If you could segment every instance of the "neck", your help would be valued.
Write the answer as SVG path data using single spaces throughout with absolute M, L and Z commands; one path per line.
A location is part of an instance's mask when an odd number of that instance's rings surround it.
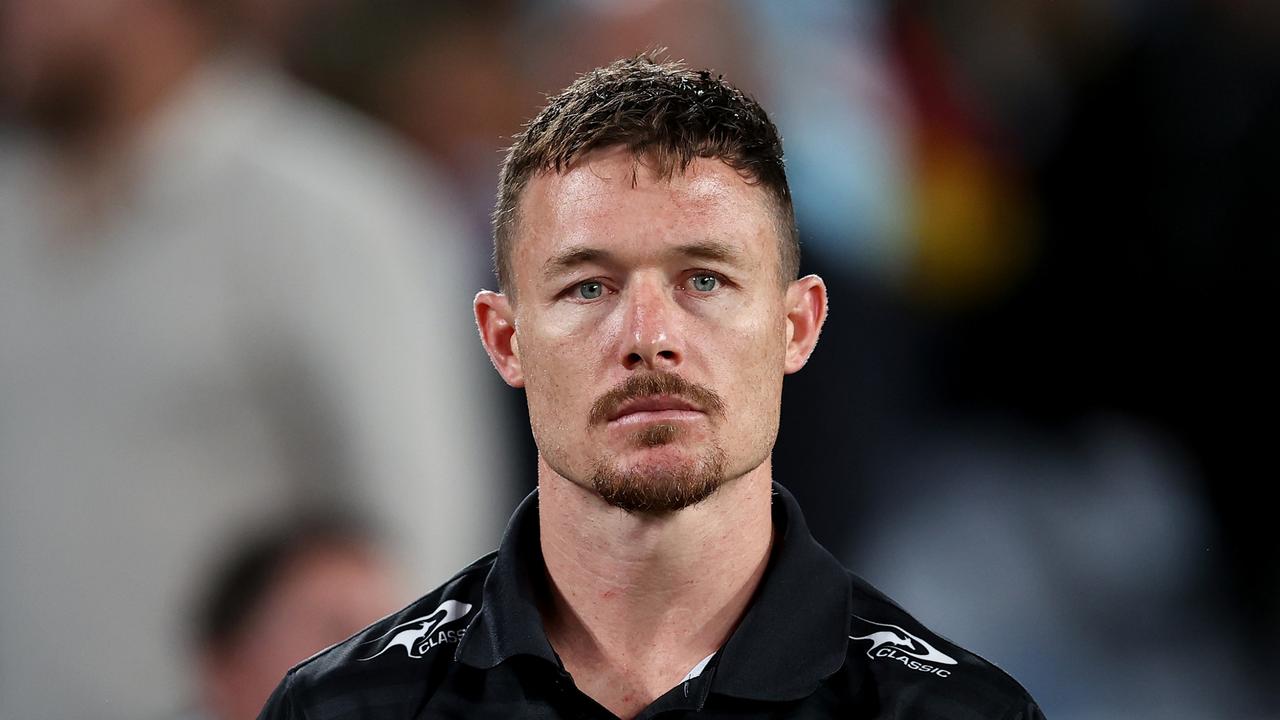
M 543 614 L 548 638 L 581 690 L 621 717 L 631 717 L 679 682 L 696 663 L 723 646 L 744 613 L 767 565 L 772 540 L 771 469 L 768 460 L 747 474 L 728 482 L 703 503 L 662 516 L 627 513 L 606 504 L 597 494 L 556 474 L 545 463 L 539 462 L 541 545 L 552 590 Z

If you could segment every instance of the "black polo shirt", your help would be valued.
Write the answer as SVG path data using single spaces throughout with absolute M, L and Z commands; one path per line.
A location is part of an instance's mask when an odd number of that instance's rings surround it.
M 638 718 L 843 718 L 1044 720 L 1036 704 L 1016 681 L 990 663 L 929 631 L 891 600 L 845 569 L 810 536 L 795 499 L 775 482 L 773 514 L 776 533 L 770 561 L 751 606 L 725 645 L 644 710 Z M 274 693 L 259 720 L 398 720 L 438 718 L 497 719 L 613 718 L 612 714 L 578 690 L 545 636 L 538 607 L 546 587 L 535 492 L 516 510 L 498 551 L 481 559 L 417 602 L 292 668 Z

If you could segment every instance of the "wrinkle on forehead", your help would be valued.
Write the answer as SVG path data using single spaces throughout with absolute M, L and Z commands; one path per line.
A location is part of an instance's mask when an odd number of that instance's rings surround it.
M 524 190 L 520 210 L 522 231 L 514 249 L 516 285 L 540 275 L 546 259 L 561 249 L 573 246 L 594 246 L 617 239 L 602 237 L 601 232 L 624 233 L 631 239 L 659 236 L 678 242 L 685 231 L 691 236 L 686 240 L 720 240 L 742 246 L 742 252 L 764 263 L 767 250 L 748 239 L 767 234 L 769 247 L 776 245 L 771 201 L 763 189 L 745 180 L 738 171 L 717 159 L 697 158 L 682 172 L 666 178 L 630 154 L 625 147 L 592 153 L 565 173 L 544 172 L 534 176 Z M 632 230 L 641 228 L 654 231 L 629 237 Z
M 663 196 L 687 212 L 701 213 L 723 204 L 731 195 L 736 184 L 753 188 L 734 170 L 719 160 L 697 159 L 683 172 L 667 177 L 662 176 L 639 159 L 630 156 L 624 148 L 604 154 L 593 154 L 564 174 L 547 176 L 546 190 L 549 196 L 573 200 L 557 206 L 560 211 L 580 212 L 579 207 L 588 206 L 584 214 L 590 214 L 595 200 L 618 190 L 626 190 Z M 621 172 L 614 153 L 627 156 L 626 171 Z

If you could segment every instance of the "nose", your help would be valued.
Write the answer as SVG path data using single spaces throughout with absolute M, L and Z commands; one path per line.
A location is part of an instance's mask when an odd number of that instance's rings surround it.
M 683 353 L 678 326 L 678 309 L 664 282 L 655 281 L 634 282 L 624 301 L 626 316 L 620 362 L 628 369 L 673 370 L 683 361 Z

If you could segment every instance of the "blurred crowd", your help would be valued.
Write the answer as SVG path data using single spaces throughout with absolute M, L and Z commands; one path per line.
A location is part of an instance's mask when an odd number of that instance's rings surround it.
M 1269 0 L 538 0 L 0 0 L 0 720 L 250 718 L 286 667 L 405 603 L 496 545 L 505 517 L 535 481 L 523 395 L 502 386 L 473 335 L 470 298 L 491 280 L 489 222 L 502 148 L 547 96 L 593 66 L 652 48 L 718 72 L 758 97 L 782 130 L 807 271 L 824 275 L 832 291 L 830 322 L 810 366 L 788 379 L 774 473 L 798 498 L 819 541 L 927 623 L 1011 671 L 1055 720 L 1267 718 L 1280 701 L 1269 676 L 1280 664 L 1280 561 L 1261 487 L 1278 472 L 1270 449 L 1276 357 L 1267 289 L 1279 263 L 1280 7 Z

